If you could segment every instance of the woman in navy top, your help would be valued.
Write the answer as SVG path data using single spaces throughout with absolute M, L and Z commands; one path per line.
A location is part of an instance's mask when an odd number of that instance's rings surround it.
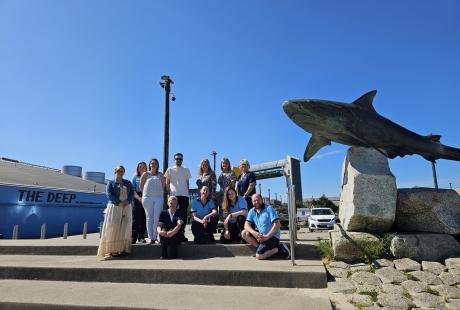
M 185 224 L 181 219 L 181 210 L 177 209 L 178 202 L 177 197 L 173 196 L 168 197 L 168 209 L 161 212 L 157 229 L 158 234 L 160 237 L 160 241 L 162 249 L 162 254 L 161 259 L 178 258 L 178 253 L 177 248 L 179 241 L 179 233 L 181 226 Z
M 241 241 L 241 232 L 244 228 L 244 223 L 246 218 L 247 210 L 247 205 L 246 200 L 242 197 L 237 195 L 235 188 L 227 188 L 224 193 L 222 205 L 224 225 L 225 230 L 221 234 L 220 240 L 222 243 L 239 242 Z
M 136 173 L 132 180 L 132 183 L 135 191 L 134 194 L 134 200 L 132 212 L 133 212 L 132 235 L 132 243 L 136 243 L 136 241 L 143 243 L 146 243 L 145 237 L 146 229 L 146 216 L 144 208 L 142 202 L 142 190 L 140 186 L 140 179 L 143 174 L 147 171 L 147 166 L 145 162 L 138 162 L 136 169 Z
M 246 200 L 248 207 L 249 211 L 253 206 L 251 196 L 256 193 L 255 186 L 256 188 L 256 178 L 253 172 L 249 171 L 250 167 L 249 162 L 245 159 L 241 159 L 239 167 L 242 173 L 238 177 L 236 187 L 238 195 L 242 196 Z

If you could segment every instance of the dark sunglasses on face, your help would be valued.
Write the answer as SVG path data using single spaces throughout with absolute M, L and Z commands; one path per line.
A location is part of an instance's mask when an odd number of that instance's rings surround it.
M 184 159 L 182 158 L 175 158 L 175 160 L 183 161 L 182 160 Z

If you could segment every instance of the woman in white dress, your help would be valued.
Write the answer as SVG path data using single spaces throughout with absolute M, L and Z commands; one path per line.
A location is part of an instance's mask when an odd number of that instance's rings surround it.
M 125 172 L 125 168 L 120 165 L 115 168 L 115 179 L 107 184 L 106 190 L 106 194 L 109 199 L 105 213 L 105 218 L 102 230 L 97 256 L 107 259 L 120 256 L 131 252 L 132 214 L 131 204 L 134 196 L 134 190 L 131 182 L 122 178 Z
M 165 179 L 163 175 L 159 170 L 159 164 L 158 160 L 154 158 L 149 163 L 149 170 L 141 175 L 140 185 L 142 192 L 142 204 L 145 210 L 146 216 L 146 222 L 148 238 L 150 239 L 150 244 L 157 242 L 157 227 L 160 215 L 163 209 L 164 200 L 163 196 L 165 185 Z

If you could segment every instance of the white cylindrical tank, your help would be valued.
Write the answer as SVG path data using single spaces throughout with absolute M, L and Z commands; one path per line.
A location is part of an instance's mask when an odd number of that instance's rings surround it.
M 103 172 L 90 172 L 88 171 L 84 173 L 84 177 L 82 177 L 86 180 L 92 181 L 98 183 L 104 184 L 105 182 L 105 173 Z
M 82 177 L 82 167 L 80 166 L 68 165 L 64 165 L 61 170 L 62 173 L 64 174 L 73 176 L 78 177 Z

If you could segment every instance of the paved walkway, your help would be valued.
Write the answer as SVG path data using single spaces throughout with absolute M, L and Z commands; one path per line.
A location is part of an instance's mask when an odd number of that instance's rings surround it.
M 217 309 L 282 309 L 286 310 L 295 309 L 327 310 L 331 308 L 326 289 L 297 289 L 256 287 L 210 286 L 179 285 L 170 285 L 142 284 L 132 283 L 128 284 L 114 283 L 93 283 L 46 281 L 0 280 L 0 305 L 9 305 L 6 303 L 23 304 L 23 309 L 30 309 L 30 304 L 34 305 L 34 309 L 41 309 L 46 310 L 50 309 L 49 305 L 69 305 L 87 307 L 93 309 L 97 307 L 119 307 L 125 309 Z M 39 303 L 43 307 L 35 307 Z

